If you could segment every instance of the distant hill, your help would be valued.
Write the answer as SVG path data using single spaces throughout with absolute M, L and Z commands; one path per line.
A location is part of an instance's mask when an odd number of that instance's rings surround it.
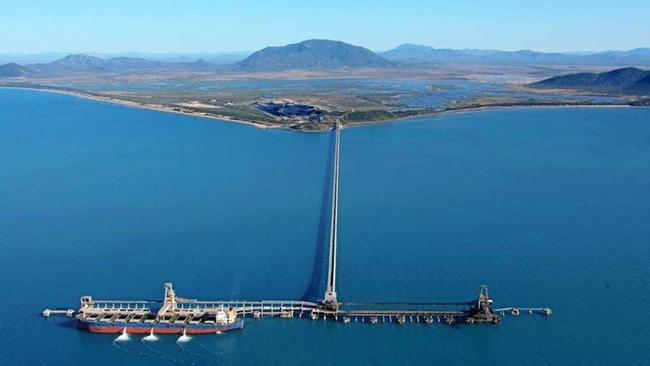
M 193 62 L 201 60 L 211 64 L 231 64 L 242 60 L 251 54 L 251 52 L 245 52 L 224 52 L 202 53 L 158 53 L 136 52 L 112 53 L 87 53 L 87 55 L 96 57 L 107 60 L 120 57 L 139 58 L 149 60 L 165 62 Z M 63 58 L 69 54 L 58 52 L 36 53 L 27 54 L 13 53 L 4 53 L 0 52 L 0 64 L 9 63 L 15 63 L 23 65 L 41 63 L 48 63 Z
M 271 71 L 325 69 L 350 68 L 377 68 L 394 66 L 394 63 L 383 58 L 368 49 L 338 41 L 324 40 L 308 40 L 299 43 L 278 47 L 268 47 L 254 53 L 237 64 L 238 69 L 246 71 Z
M 202 60 L 198 60 L 193 62 L 171 62 L 155 61 L 134 57 L 117 57 L 108 59 L 104 59 L 97 57 L 84 54 L 76 54 L 66 56 L 57 60 L 47 63 L 38 63 L 21 66 L 25 72 L 39 76 L 62 75 L 88 73 L 107 73 L 154 72 L 168 70 L 197 71 L 212 70 L 215 66 Z
M 106 61 L 100 58 L 91 56 L 84 54 L 72 54 L 64 57 L 51 63 L 51 64 L 72 69 L 81 69 L 85 70 L 100 69 L 106 64 Z
M 72 54 L 48 63 L 41 63 L 26 65 L 26 67 L 33 71 L 36 74 L 53 75 L 90 72 L 102 72 L 107 71 L 105 60 L 100 58 L 83 54 Z
M 25 67 L 31 70 L 35 74 L 64 74 L 86 72 L 98 72 L 105 71 L 105 60 L 100 58 L 82 54 L 75 54 L 71 55 L 68 55 L 60 59 L 47 63 L 41 63 L 25 65 Z
M 628 51 L 607 51 L 595 53 L 579 54 L 538 52 L 529 50 L 511 51 L 464 49 L 438 49 L 427 46 L 411 44 L 403 44 L 391 50 L 379 53 L 386 59 L 403 63 L 438 63 L 442 64 L 455 63 L 478 64 L 527 65 L 551 64 L 564 65 L 617 65 L 621 66 L 650 65 L 650 48 L 640 48 Z
M 478 61 L 484 56 L 498 51 L 481 50 L 467 49 L 463 50 L 449 49 L 438 49 L 428 46 L 413 44 L 403 44 L 391 50 L 379 53 L 383 57 L 390 60 L 406 63 L 444 63 L 464 61 Z
M 629 67 L 601 73 L 581 73 L 558 76 L 547 79 L 529 85 L 537 88 L 568 89 L 619 94 L 626 93 L 645 95 L 650 95 L 650 71 L 643 70 L 638 68 Z
M 31 71 L 29 69 L 23 66 L 16 63 L 8 63 L 0 65 L 0 77 L 18 77 L 30 75 Z

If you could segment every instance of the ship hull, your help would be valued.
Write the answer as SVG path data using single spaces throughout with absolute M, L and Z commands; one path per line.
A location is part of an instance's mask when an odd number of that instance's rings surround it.
M 122 333 L 126 328 L 126 333 L 131 334 L 149 334 L 153 331 L 154 334 L 187 334 L 214 334 L 234 330 L 239 330 L 243 328 L 243 319 L 231 324 L 191 324 L 149 323 L 104 322 L 78 320 L 78 327 L 93 333 L 106 333 L 113 334 Z

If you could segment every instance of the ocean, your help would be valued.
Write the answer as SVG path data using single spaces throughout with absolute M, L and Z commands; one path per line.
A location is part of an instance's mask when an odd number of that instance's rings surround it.
M 163 282 L 172 281 L 179 296 L 203 299 L 318 299 L 325 289 L 328 206 L 332 133 L 307 134 L 280 130 L 261 130 L 250 126 L 114 105 L 66 95 L 0 88 L 0 298 L 4 330 L 0 333 L 1 365 L 131 364 L 135 365 L 212 364 L 224 365 L 493 364 L 506 365 L 647 364 L 650 354 L 647 339 L 650 322 L 650 179 L 650 108 L 532 108 L 447 114 L 342 130 L 337 291 L 341 301 L 466 301 L 476 298 L 481 284 L 487 284 L 496 306 L 551 306 L 554 316 L 506 315 L 500 325 L 348 324 L 300 319 L 249 319 L 243 331 L 211 336 L 195 336 L 189 343 L 177 344 L 175 336 L 161 336 L 158 342 L 144 345 L 136 335 L 127 342 L 114 342 L 115 336 L 80 332 L 66 317 L 41 318 L 44 308 L 76 308 L 82 294 L 101 299 L 161 299 Z

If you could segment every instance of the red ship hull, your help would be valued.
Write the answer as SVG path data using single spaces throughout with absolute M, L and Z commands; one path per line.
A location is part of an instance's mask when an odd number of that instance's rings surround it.
M 150 334 L 153 329 L 153 334 L 214 334 L 234 330 L 238 330 L 243 328 L 243 322 L 241 320 L 232 324 L 220 325 L 207 325 L 203 324 L 199 325 L 189 325 L 183 326 L 175 324 L 157 324 L 135 323 L 123 323 L 117 324 L 113 323 L 105 324 L 93 322 L 81 321 L 77 324 L 79 328 L 95 333 L 116 334 L 121 333 L 126 329 L 126 334 Z

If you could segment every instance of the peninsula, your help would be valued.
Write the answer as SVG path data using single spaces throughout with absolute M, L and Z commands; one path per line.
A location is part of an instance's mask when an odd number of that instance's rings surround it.
M 363 47 L 332 40 L 309 40 L 284 46 L 264 48 L 234 63 L 218 64 L 201 60 L 164 61 L 122 56 L 106 58 L 84 54 L 72 54 L 56 60 L 31 64 L 7 63 L 0 66 L 0 86 L 36 89 L 66 93 L 107 102 L 248 124 L 262 128 L 284 128 L 307 131 L 329 130 L 337 121 L 343 124 L 371 123 L 452 111 L 497 107 L 554 106 L 644 106 L 649 104 L 648 71 L 634 67 L 614 68 L 631 62 L 650 65 L 650 54 L 634 49 L 631 54 L 577 56 L 528 52 L 491 52 L 475 50 L 443 50 L 414 45 L 405 45 L 379 54 Z M 568 70 L 579 70 L 578 75 Z

